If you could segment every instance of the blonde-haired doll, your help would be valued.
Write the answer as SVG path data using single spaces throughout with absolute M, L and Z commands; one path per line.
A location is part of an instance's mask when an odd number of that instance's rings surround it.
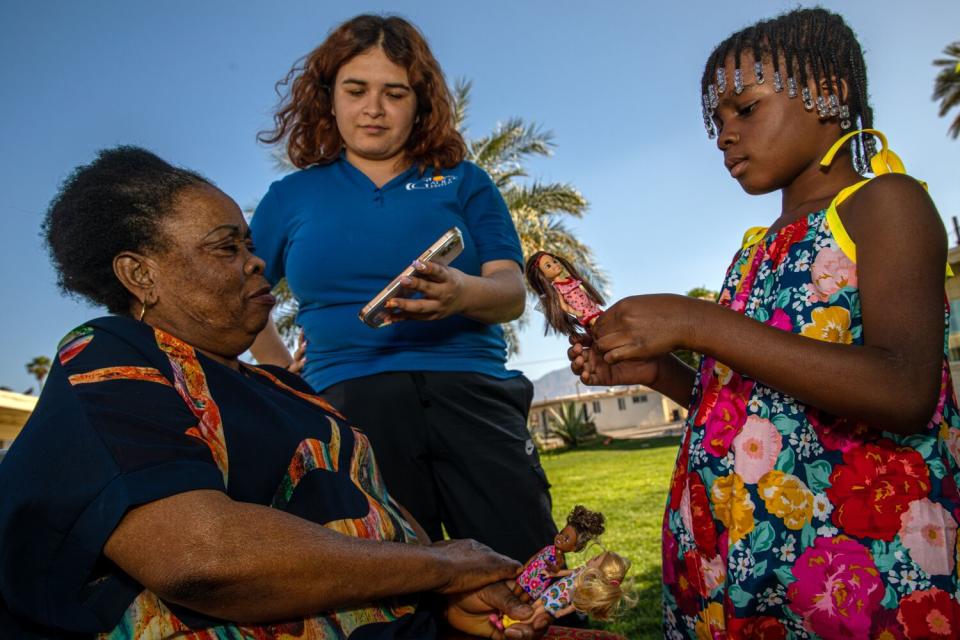
M 577 611 L 599 620 L 606 620 L 616 613 L 622 602 L 628 599 L 623 582 L 630 567 L 630 561 L 611 551 L 605 551 L 573 570 L 561 572 L 567 574 L 553 582 L 547 590 L 533 603 L 534 613 L 530 619 L 521 621 L 504 616 L 500 618 L 494 614 L 490 616 L 491 624 L 501 630 L 518 622 L 529 622 L 544 611 L 555 619 Z
M 603 297 L 591 284 L 583 279 L 573 265 L 563 257 L 539 250 L 527 260 L 525 270 L 528 283 L 541 300 L 546 320 L 545 334 L 552 328 L 559 333 L 570 336 L 589 330 L 602 312 Z

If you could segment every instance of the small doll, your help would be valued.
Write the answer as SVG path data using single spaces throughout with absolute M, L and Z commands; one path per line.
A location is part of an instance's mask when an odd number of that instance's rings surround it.
M 527 260 L 525 270 L 528 283 L 540 298 L 546 319 L 545 334 L 549 332 L 551 328 L 558 333 L 570 336 L 589 330 L 602 312 L 601 305 L 605 304 L 604 299 L 591 284 L 583 280 L 575 268 L 565 258 L 542 251 L 535 253 Z
M 506 616 L 500 617 L 492 613 L 489 619 L 492 625 L 501 631 L 517 622 L 530 622 L 544 611 L 555 619 L 576 611 L 583 613 L 597 620 L 607 620 L 615 613 L 625 598 L 625 590 L 622 583 L 630 567 L 630 562 L 614 552 L 606 551 L 589 560 L 586 564 L 571 571 L 565 571 L 566 575 L 556 580 L 537 600 L 533 605 L 534 613 L 528 620 L 519 621 Z
M 517 578 L 514 593 L 519 596 L 525 593 L 532 600 L 539 598 L 553 580 L 565 567 L 565 553 L 581 551 L 587 543 L 604 533 L 604 517 L 602 513 L 592 511 L 581 505 L 577 505 L 568 516 L 564 528 L 555 536 L 553 544 L 544 547 L 526 563 L 521 573 Z

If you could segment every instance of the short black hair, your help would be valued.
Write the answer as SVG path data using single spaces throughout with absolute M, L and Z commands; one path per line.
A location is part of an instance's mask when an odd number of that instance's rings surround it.
M 800 87 L 805 87 L 810 77 L 819 82 L 845 81 L 849 90 L 844 102 L 848 107 L 851 122 L 860 124 L 855 129 L 873 128 L 873 110 L 869 102 L 865 61 L 858 38 L 841 16 L 819 7 L 792 10 L 769 20 L 764 20 L 731 35 L 717 46 L 708 58 L 701 79 L 701 95 L 709 94 L 709 86 L 715 82 L 717 69 L 722 68 L 729 56 L 733 56 L 735 70 L 740 70 L 743 53 L 749 49 L 753 63 L 762 62 L 765 56 L 771 60 L 776 75 L 781 73 L 780 62 L 785 64 L 783 82 L 792 77 Z M 854 136 L 853 154 L 855 166 L 862 172 L 868 169 L 873 140 L 867 133 Z
M 161 230 L 161 220 L 171 212 L 176 196 L 186 188 L 213 184 L 197 173 L 171 165 L 149 151 L 136 146 L 119 146 L 99 151 L 94 162 L 76 167 L 61 185 L 45 216 L 42 231 L 62 292 L 82 297 L 117 314 L 129 315 L 130 294 L 113 272 L 113 257 L 124 251 L 164 250 L 167 240 Z

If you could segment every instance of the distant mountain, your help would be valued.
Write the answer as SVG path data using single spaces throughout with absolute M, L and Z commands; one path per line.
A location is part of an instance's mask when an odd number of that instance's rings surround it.
M 578 378 L 571 372 L 569 368 L 562 368 L 548 373 L 533 382 L 535 388 L 534 401 L 538 401 L 546 399 L 576 394 L 577 390 Z M 581 392 L 586 391 L 588 388 L 581 384 L 580 389 Z
M 590 393 L 599 391 L 621 389 L 623 386 L 607 387 L 608 388 L 590 386 L 580 383 L 578 378 L 567 368 L 553 370 L 533 382 L 535 389 L 533 402 L 554 398 L 573 395 L 580 393 Z

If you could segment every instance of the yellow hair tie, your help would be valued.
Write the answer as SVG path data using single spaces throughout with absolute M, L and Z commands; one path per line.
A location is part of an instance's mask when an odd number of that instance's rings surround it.
M 906 173 L 904 165 L 898 155 L 888 148 L 887 137 L 877 129 L 863 129 L 847 133 L 837 140 L 821 160 L 820 165 L 824 167 L 830 166 L 836 154 L 850 138 L 858 134 L 870 134 L 878 138 L 881 143 L 881 150 L 870 159 L 871 169 L 875 175 L 882 175 L 888 173 Z

